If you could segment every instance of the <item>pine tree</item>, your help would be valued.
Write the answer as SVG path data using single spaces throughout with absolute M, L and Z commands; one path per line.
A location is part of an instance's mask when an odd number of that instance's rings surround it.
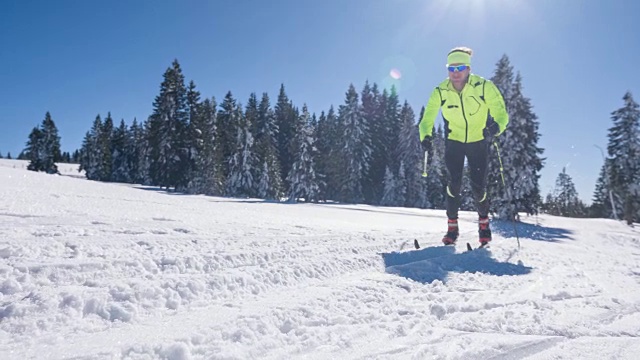
M 79 164 L 80 160 L 80 150 L 78 149 L 76 149 L 73 153 L 71 157 L 71 160 L 73 164 Z
M 256 159 L 253 150 L 254 140 L 250 130 L 252 126 L 243 114 L 239 105 L 233 117 L 239 121 L 239 127 L 236 135 L 235 150 L 231 156 L 230 163 L 230 169 L 229 176 L 227 180 L 227 195 L 237 197 L 250 197 L 254 196 L 255 186 L 253 175 L 253 169 L 256 163 Z
M 149 174 L 152 182 L 162 187 L 173 187 L 177 189 L 184 188 L 188 182 L 189 154 L 189 144 L 187 140 L 189 110 L 187 105 L 186 88 L 184 82 L 184 77 L 178 61 L 174 60 L 171 67 L 166 70 L 163 81 L 160 87 L 160 93 L 156 98 L 153 104 L 153 112 L 148 121 L 149 157 Z
M 371 138 L 371 159 L 367 178 L 371 187 L 369 196 L 372 204 L 382 203 L 382 199 L 389 193 L 384 188 L 385 180 L 389 180 L 386 173 L 388 165 L 388 156 L 391 149 L 388 142 L 389 136 L 388 131 L 391 131 L 388 125 L 388 121 L 387 117 L 389 110 L 388 106 L 389 102 L 389 93 L 385 88 L 381 95 L 375 82 L 371 90 L 372 96 L 372 104 L 375 108 L 370 130 Z
M 386 106 L 384 118 L 383 137 L 386 159 L 386 164 L 397 174 L 400 165 L 396 159 L 399 152 L 398 148 L 399 144 L 399 135 L 402 127 L 401 108 L 399 97 L 395 86 L 391 86 L 389 94 L 386 102 Z
M 317 155 L 316 158 L 316 173 L 317 177 L 320 182 L 319 187 L 319 199 L 325 201 L 327 200 L 327 189 L 328 171 L 330 160 L 328 155 L 331 150 L 330 143 L 331 139 L 330 138 L 329 128 L 326 115 L 323 110 L 319 116 L 315 130 L 314 136 Z
M 362 119 L 363 125 L 372 131 L 366 132 L 363 141 L 365 145 L 370 148 L 373 156 L 374 151 L 374 142 L 376 146 L 379 139 L 375 134 L 375 128 L 379 127 L 379 121 L 381 118 L 380 99 L 380 95 L 376 85 L 371 86 L 367 80 L 361 93 L 362 111 Z M 375 182 L 381 179 L 374 179 L 375 173 L 373 165 L 373 157 L 372 157 L 369 164 L 367 173 L 363 180 L 363 188 L 364 202 L 370 204 L 375 204 L 379 203 L 380 197 L 380 186 L 381 182 Z
M 8 151 L 6 159 L 7 158 L 8 159 L 12 159 L 11 153 L 9 152 Z
M 101 180 L 101 177 L 104 172 L 103 168 L 104 164 L 104 149 L 100 145 L 100 138 L 102 137 L 103 125 L 100 115 L 97 115 L 90 130 L 85 135 L 82 146 L 80 150 L 80 164 L 79 171 L 85 171 L 85 176 L 90 180 Z
M 406 187 L 407 189 L 404 163 L 401 162 L 398 171 L 398 175 L 395 175 L 389 167 L 385 170 L 385 177 L 383 183 L 383 195 L 380 202 L 380 205 L 385 206 L 404 206 L 407 200 L 406 195 Z
M 69 152 L 62 152 L 59 163 L 60 162 L 62 163 L 66 163 L 69 164 L 71 161 L 71 156 Z
M 346 165 L 342 170 L 340 185 L 340 200 L 352 203 L 360 203 L 364 200 L 362 188 L 364 178 L 368 172 L 368 167 L 370 159 L 371 148 L 367 146 L 366 138 L 366 134 L 369 130 L 363 122 L 361 110 L 358 101 L 358 94 L 352 84 L 346 94 L 345 104 L 340 106 L 339 111 L 339 120 L 342 124 L 344 132 L 341 137 L 341 144 Z
M 419 130 L 416 121 L 415 114 L 406 100 L 401 110 L 400 118 L 402 122 L 398 144 L 398 160 L 403 163 L 405 168 L 406 190 L 406 201 L 402 206 L 411 207 L 417 207 L 421 208 L 426 207 L 427 203 L 426 191 L 422 177 L 424 154 L 419 139 Z
M 194 174 L 189 185 L 190 192 L 200 194 L 221 196 L 224 192 L 222 178 L 222 164 L 219 158 L 216 158 L 215 152 L 216 146 L 216 126 L 215 128 L 217 114 L 215 97 L 211 99 L 205 99 L 201 106 L 199 120 L 196 124 L 192 123 L 194 127 L 195 145 L 195 162 L 194 166 L 195 170 Z
M 256 178 L 257 184 L 257 196 L 264 199 L 279 200 L 282 196 L 283 191 L 282 188 L 283 184 L 281 176 L 280 166 L 278 156 L 278 147 L 277 138 L 278 130 L 275 121 L 275 116 L 270 104 L 270 100 L 267 93 L 263 93 L 262 98 L 258 107 L 257 120 L 255 126 L 255 135 L 257 163 L 260 170 Z
M 100 181 L 112 181 L 113 173 L 113 157 L 112 140 L 114 125 L 110 112 L 109 112 L 103 123 L 98 142 L 99 146 L 101 150 L 102 158 L 103 163 L 101 167 L 102 171 L 100 175 Z
M 310 116 L 306 104 L 303 107 L 302 113 L 298 122 L 297 133 L 293 141 L 295 148 L 293 164 L 287 178 L 290 185 L 289 192 L 289 202 L 296 202 L 299 198 L 304 198 L 306 202 L 312 201 L 318 202 L 319 188 L 318 180 L 316 176 L 314 153 L 316 150 L 314 147 L 313 128 L 310 122 Z
M 511 83 L 513 70 L 506 55 L 499 62 L 494 76 L 492 79 L 503 95 L 510 120 L 507 130 L 496 140 L 499 146 L 504 172 L 504 187 L 502 181 L 497 151 L 491 159 L 488 190 L 492 205 L 491 210 L 503 218 L 513 218 L 517 212 L 523 211 L 529 214 L 535 214 L 542 203 L 538 182 L 543 164 L 542 149 L 537 146 L 539 138 L 537 116 L 533 112 L 530 100 L 522 94 L 522 80 L 520 74 L 516 76 L 515 81 Z
M 43 137 L 43 148 L 44 154 L 43 171 L 52 174 L 58 173 L 56 162 L 60 161 L 61 157 L 60 137 L 58 134 L 58 130 L 49 112 L 47 112 L 41 126 Z
M 228 92 L 220 105 L 220 109 L 217 114 L 216 133 L 216 145 L 219 149 L 218 159 L 223 164 L 223 180 L 226 182 L 230 174 L 230 166 L 232 157 L 236 152 L 236 147 L 240 130 L 240 124 L 241 120 L 239 116 L 241 112 L 238 105 L 231 92 Z
M 280 90 L 277 102 L 274 109 L 275 121 L 278 130 L 277 137 L 279 162 L 281 169 L 281 176 L 284 181 L 284 185 L 287 189 L 289 185 L 286 178 L 291 168 L 293 161 L 292 151 L 290 142 L 292 141 L 295 136 L 295 126 L 298 116 L 297 112 L 292 103 L 288 98 L 283 84 L 281 84 Z
M 117 182 L 130 182 L 130 169 L 128 160 L 130 156 L 128 153 L 128 135 L 129 130 L 122 118 L 119 126 L 113 130 L 111 139 L 112 177 L 112 181 Z
M 613 191 L 619 198 L 616 205 L 622 208 L 625 219 L 630 226 L 639 217 L 640 209 L 640 107 L 634 100 L 631 93 L 627 92 L 623 98 L 625 106 L 611 113 L 613 125 L 609 130 L 608 137 L 608 151 L 610 166 L 611 187 Z
M 29 139 L 27 143 L 24 151 L 25 155 L 29 161 L 27 168 L 29 170 L 38 172 L 44 170 L 44 157 L 45 159 L 43 142 L 44 136 L 42 132 L 38 127 L 34 127 L 29 135 Z
M 383 194 L 379 205 L 386 206 L 394 206 L 399 202 L 397 194 L 396 196 L 397 184 L 396 177 L 388 166 L 385 170 L 385 174 L 383 182 Z
M 29 137 L 26 152 L 30 162 L 27 168 L 33 171 L 43 171 L 50 174 L 55 174 L 59 172 L 56 163 L 61 160 L 60 141 L 57 128 L 49 112 L 47 112 L 40 128 L 34 128 Z
M 344 134 L 343 125 L 338 118 L 332 105 L 326 115 L 326 119 L 319 121 L 318 128 L 318 163 L 319 171 L 322 175 L 320 186 L 321 186 L 321 198 L 324 200 L 339 200 L 339 192 L 341 185 L 343 171 L 346 167 L 346 163 L 347 159 L 344 155 L 342 144 L 342 134 Z
M 608 175 L 607 164 L 611 161 L 605 160 L 596 183 L 595 189 L 592 200 L 592 204 L 590 208 L 590 217 L 603 218 L 612 218 L 614 217 L 612 205 L 611 207 L 613 194 L 611 193 L 611 189 L 609 185 L 610 181 Z
M 3 159 L 3 157 L 0 151 L 0 159 Z
M 558 176 L 556 180 L 554 192 L 551 196 L 547 196 L 547 201 L 551 200 L 550 203 L 545 204 L 545 207 L 550 214 L 568 217 L 584 217 L 586 214 L 586 207 L 579 198 L 573 182 L 570 176 L 566 172 L 566 167 L 562 171 Z
M 426 186 L 427 202 L 426 207 L 433 209 L 444 209 L 446 198 L 445 199 L 447 180 L 447 172 L 446 165 L 444 161 L 445 141 L 444 136 L 444 132 L 441 125 L 438 125 L 433 135 L 431 152 L 428 159 L 428 175 L 426 179 Z
M 200 101 L 200 94 L 196 89 L 195 81 L 190 81 L 187 89 L 186 100 L 188 112 L 187 129 L 187 135 L 185 140 L 188 145 L 188 160 L 185 166 L 188 174 L 186 178 L 187 185 L 185 190 L 189 192 L 193 191 L 193 180 L 201 170 L 196 167 L 198 152 L 202 150 L 200 148 L 203 144 L 201 137 L 201 131 L 203 119 L 202 118 L 202 107 Z
M 129 171 L 130 171 L 128 177 L 132 183 L 143 184 L 147 184 L 150 182 L 148 178 L 148 161 L 146 156 L 147 148 L 145 129 L 143 126 L 139 125 L 136 118 L 134 118 L 128 134 L 128 148 L 127 152 L 128 156 L 127 160 Z

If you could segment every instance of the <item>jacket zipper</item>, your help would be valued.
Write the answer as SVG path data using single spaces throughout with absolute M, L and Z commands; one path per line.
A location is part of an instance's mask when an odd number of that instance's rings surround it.
M 466 117 L 466 113 L 465 113 L 463 100 L 462 95 L 462 90 L 459 94 L 460 99 L 461 103 L 461 107 L 463 115 L 463 119 L 464 117 L 466 127 L 465 132 L 465 143 L 467 143 L 468 139 L 468 121 Z

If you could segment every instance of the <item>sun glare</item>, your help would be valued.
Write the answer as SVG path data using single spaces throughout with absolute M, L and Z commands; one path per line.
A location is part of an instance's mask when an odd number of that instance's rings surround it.
M 415 22 L 409 26 L 421 28 L 420 33 L 432 33 L 453 27 L 460 31 L 466 31 L 475 36 L 487 36 L 491 35 L 490 27 L 497 21 L 504 22 L 522 22 L 531 23 L 540 19 L 535 13 L 531 2 L 526 0 L 434 0 L 425 2 L 416 14 Z

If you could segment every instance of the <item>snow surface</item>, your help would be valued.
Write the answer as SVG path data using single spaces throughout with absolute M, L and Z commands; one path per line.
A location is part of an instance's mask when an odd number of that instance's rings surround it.
M 467 239 L 475 245 L 477 226 L 474 213 L 461 213 L 461 239 L 456 248 L 438 246 L 446 225 L 444 211 L 331 204 L 281 204 L 252 199 L 245 200 L 175 194 L 148 187 L 95 182 L 77 178 L 74 165 L 61 165 L 62 176 L 30 172 L 17 160 L 0 160 L 0 359 L 398 359 L 637 359 L 640 347 L 640 231 L 613 220 L 560 218 L 550 216 L 524 217 L 518 229 L 522 246 L 519 252 L 511 223 L 492 222 L 495 236 L 491 248 L 464 253 Z M 424 249 L 413 251 L 413 239 L 419 239 Z

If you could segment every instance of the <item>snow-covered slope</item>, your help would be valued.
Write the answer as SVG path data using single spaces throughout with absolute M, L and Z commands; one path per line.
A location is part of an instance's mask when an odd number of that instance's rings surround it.
M 438 246 L 446 224 L 444 211 L 343 205 L 290 204 L 175 194 L 152 188 L 94 182 L 73 177 L 30 172 L 2 161 L 0 165 L 0 359 L 287 359 L 294 358 L 317 359 L 636 359 L 640 346 L 640 231 L 611 220 L 578 220 L 546 216 L 526 217 L 518 227 L 522 247 L 519 252 L 511 223 L 493 222 L 494 242 L 489 249 L 464 253 L 466 240 L 475 244 L 477 226 L 474 213 L 461 214 L 461 240 L 455 249 Z M 418 239 L 424 248 L 412 251 L 413 239 Z

